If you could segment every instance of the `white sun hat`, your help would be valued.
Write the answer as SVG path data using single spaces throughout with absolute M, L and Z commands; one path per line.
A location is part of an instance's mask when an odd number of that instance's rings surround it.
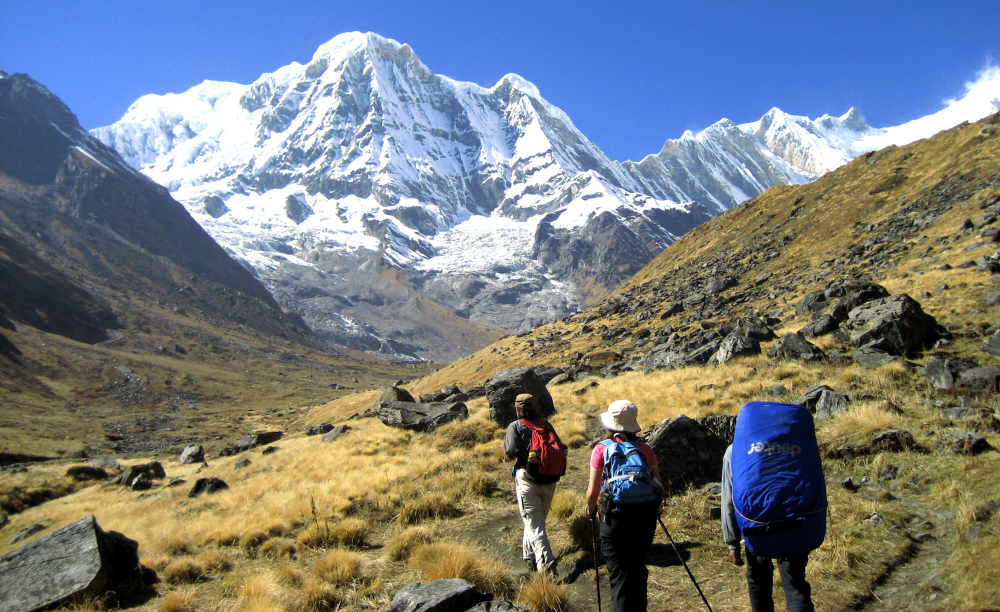
M 603 426 L 610 431 L 621 432 L 635 433 L 641 430 L 641 428 L 637 421 L 638 408 L 631 401 L 627 400 L 618 400 L 611 403 L 606 412 L 599 415 L 600 420 Z

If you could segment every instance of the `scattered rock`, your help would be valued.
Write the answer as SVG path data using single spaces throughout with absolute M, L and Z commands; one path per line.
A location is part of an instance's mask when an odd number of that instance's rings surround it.
M 68 469 L 66 475 L 76 481 L 99 480 L 107 480 L 109 476 L 106 470 L 88 465 L 83 466 L 73 466 Z
M 573 391 L 574 395 L 584 395 L 588 391 L 593 388 L 599 387 L 599 382 L 591 380 L 583 386 Z
M 800 334 L 790 332 L 785 334 L 781 340 L 774 344 L 768 352 L 768 357 L 775 359 L 786 359 L 810 361 L 822 359 L 824 355 L 823 351 L 813 344 L 808 341 Z
M 709 359 L 709 363 L 714 364 L 724 364 L 737 357 L 755 355 L 761 354 L 761 348 L 758 341 L 734 332 L 725 337 L 718 349 Z
M 975 455 L 991 448 L 989 444 L 984 438 L 972 431 L 955 431 L 939 436 L 935 439 L 935 445 L 939 452 L 966 455 Z
M 221 456 L 231 456 L 251 449 L 256 447 L 273 443 L 279 440 L 283 436 L 283 432 L 276 431 L 264 432 L 244 435 L 236 445 L 224 449 L 218 454 Z
M 459 419 L 464 419 L 468 417 L 468 409 L 463 402 L 453 403 L 440 402 L 422 403 L 397 402 L 381 402 L 374 409 L 375 414 L 385 425 L 404 429 L 424 432 L 431 431 L 448 422 Z
M 886 522 L 877 512 L 873 511 L 862 520 L 862 523 L 874 525 L 884 525 Z
M 852 355 L 853 360 L 868 368 L 872 368 L 880 366 L 890 362 L 901 360 L 899 356 L 892 354 L 871 346 L 864 346 L 856 349 Z
M 490 418 L 500 426 L 505 427 L 516 418 L 514 402 L 517 395 L 527 393 L 535 396 L 538 404 L 538 416 L 549 417 L 555 410 L 551 397 L 545 385 L 531 368 L 499 370 L 486 384 L 486 395 L 490 408 Z
M 303 431 L 307 436 L 324 435 L 330 431 L 335 427 L 329 423 L 322 423 L 320 424 L 310 425 L 305 427 Z
M 871 441 L 871 447 L 873 451 L 894 452 L 902 452 L 908 450 L 915 449 L 917 446 L 914 438 L 910 432 L 903 430 L 889 430 L 876 434 Z
M 729 443 L 698 422 L 686 416 L 682 415 L 675 418 L 662 421 L 653 428 L 647 440 L 648 444 L 653 448 L 660 466 L 660 474 L 668 494 L 677 493 L 689 487 L 700 487 L 708 483 L 721 481 L 722 458 Z
M 111 484 L 120 484 L 135 489 L 135 483 L 138 478 L 143 477 L 144 481 L 139 487 L 145 487 L 145 481 L 148 481 L 150 488 L 152 485 L 152 480 L 166 478 L 165 470 L 159 462 L 152 462 L 145 464 L 138 464 L 131 466 L 127 466 L 118 476 L 111 480 Z
M 426 583 L 413 583 L 406 586 L 396 593 L 387 612 L 463 612 L 487 598 L 480 594 L 473 584 L 461 579 L 449 578 L 451 579 L 441 579 Z
M 977 367 L 978 363 L 971 359 L 951 357 L 934 356 L 928 362 L 925 368 L 925 375 L 932 386 L 939 390 L 950 390 L 954 388 L 961 372 Z
M 937 321 L 931 316 L 923 312 L 919 304 L 906 294 L 902 294 L 869 301 L 851 310 L 847 320 L 841 328 L 857 348 L 868 347 L 892 355 L 914 357 L 923 349 L 932 345 L 939 337 Z
M 1000 367 L 992 366 L 983 366 L 965 370 L 959 373 L 958 381 L 956 386 L 962 391 L 971 394 L 978 394 L 997 393 L 1000 388 Z
M 13 544 L 23 541 L 40 532 L 45 530 L 48 527 L 42 523 L 37 523 L 26 528 L 19 530 L 8 543 Z M 2 566 L 0 566 L 0 575 L 2 575 Z
M 341 425 L 333 428 L 324 435 L 321 441 L 324 442 L 331 442 L 339 436 L 346 432 L 351 430 L 351 427 L 346 425 Z
M 801 329 L 797 332 L 806 338 L 813 338 L 826 335 L 838 329 L 839 323 L 834 317 L 829 314 L 823 314 L 815 320 Z
M 219 478 L 211 477 L 198 479 L 195 483 L 192 489 L 189 493 L 189 497 L 196 497 L 203 493 L 212 493 L 227 489 L 229 488 L 228 484 Z
M 243 469 L 250 466 L 253 462 L 248 458 L 242 458 L 237 460 L 234 465 L 234 469 Z
M 993 356 L 1000 357 L 1000 330 L 990 338 L 984 342 L 980 348 L 981 350 L 986 352 Z
M 769 396 L 777 397 L 781 397 L 786 395 L 790 392 L 787 388 L 781 385 L 773 385 L 762 392 Z
M 98 598 L 107 591 L 113 591 L 119 604 L 128 604 L 131 596 L 141 595 L 155 578 L 154 573 L 140 565 L 138 554 L 138 543 L 119 533 L 101 530 L 93 516 L 88 516 L 24 546 L 0 558 L 0 611 L 25 612 L 46 609 L 77 599 Z
M 825 420 L 831 418 L 836 414 L 847 410 L 849 401 L 848 396 L 837 392 L 825 385 L 818 385 L 811 388 L 802 396 L 794 402 L 807 408 L 815 415 L 816 420 Z
M 202 463 L 205 459 L 205 451 L 203 446 L 199 444 L 186 446 L 179 455 L 179 463 L 183 464 Z
M 120 463 L 116 459 L 109 457 L 101 457 L 99 458 L 95 458 L 90 461 L 90 466 L 97 468 L 110 469 L 117 470 L 121 469 Z

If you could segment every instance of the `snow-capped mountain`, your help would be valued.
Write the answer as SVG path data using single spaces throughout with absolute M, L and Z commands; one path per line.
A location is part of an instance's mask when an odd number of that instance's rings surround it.
M 383 353 L 442 359 L 456 358 L 504 330 L 517 331 L 561 317 L 606 294 L 684 232 L 729 207 L 778 184 L 806 182 L 850 160 L 866 143 L 887 133 L 869 128 L 856 110 L 814 121 L 773 110 L 758 122 L 738 126 L 726 119 L 696 135 L 689 133 L 638 163 L 611 161 L 527 80 L 508 74 L 490 89 L 449 79 L 424 67 L 409 46 L 371 34 L 342 34 L 320 47 L 307 65 L 293 63 L 246 85 L 208 81 L 182 94 L 142 97 L 118 123 L 92 132 L 135 167 L 165 186 L 232 255 L 252 268 L 285 306 L 301 313 L 317 332 L 336 342 Z

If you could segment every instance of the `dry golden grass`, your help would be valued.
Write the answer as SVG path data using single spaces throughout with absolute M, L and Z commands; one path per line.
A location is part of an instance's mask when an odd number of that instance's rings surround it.
M 206 572 L 212 574 L 219 574 L 228 572 L 232 570 L 234 566 L 233 560 L 228 556 L 220 551 L 214 550 L 208 550 L 198 555 L 197 560 L 205 569 Z
M 579 511 L 584 505 L 584 497 L 577 492 L 561 488 L 557 488 L 550 509 L 550 515 L 558 519 L 564 519 L 568 518 L 575 512 Z
M 356 553 L 345 549 L 334 549 L 316 561 L 312 569 L 312 575 L 319 580 L 338 586 L 345 585 L 364 579 L 362 557 Z
M 467 488 L 470 493 L 483 497 L 490 497 L 500 491 L 500 482 L 496 477 L 488 473 L 480 472 L 476 472 L 467 480 Z
M 579 513 L 572 516 L 567 525 L 567 531 L 570 541 L 570 550 L 578 550 L 593 551 L 594 547 L 594 527 L 592 519 L 583 513 Z
M 165 596 L 159 606 L 159 612 L 196 612 L 196 608 L 194 604 L 194 594 L 190 592 L 174 591 Z
M 396 561 L 404 561 L 408 560 L 413 549 L 418 546 L 432 543 L 434 539 L 432 531 L 425 526 L 409 527 L 392 538 L 386 548 L 386 553 L 389 559 Z
M 185 584 L 198 582 L 205 577 L 205 567 L 195 559 L 187 557 L 183 557 L 174 560 L 163 569 L 161 577 L 164 581 L 171 584 Z
M 403 524 L 415 524 L 427 519 L 436 518 L 445 518 L 458 516 L 460 512 L 453 497 L 440 493 L 429 493 L 407 503 L 399 510 L 399 521 Z
M 298 549 L 295 541 L 285 538 L 272 538 L 265 541 L 258 550 L 258 554 L 262 557 L 277 559 L 284 558 L 296 558 Z
M 567 612 L 571 610 L 567 588 L 554 582 L 543 574 L 535 574 L 519 589 L 517 601 L 530 608 L 532 612 Z
M 831 419 L 819 423 L 820 436 L 825 439 L 840 441 L 859 441 L 870 438 L 873 434 L 890 429 L 900 428 L 902 421 L 898 414 L 886 410 L 876 402 L 867 401 L 853 404 L 844 412 L 837 414 Z
M 413 568 L 418 571 L 424 581 L 431 581 L 443 578 L 461 578 L 475 585 L 480 592 L 487 593 L 499 598 L 508 599 L 513 595 L 513 583 L 509 573 L 502 563 L 490 557 L 471 542 L 439 542 L 417 546 L 413 550 L 408 563 Z
M 310 578 L 302 585 L 301 590 L 303 598 L 308 610 L 319 612 L 327 610 L 337 610 L 342 602 L 337 591 L 336 586 L 326 581 Z
M 255 529 L 242 535 L 239 540 L 239 546 L 245 550 L 250 551 L 256 551 L 263 543 L 267 541 L 270 537 L 266 531 L 258 529 Z

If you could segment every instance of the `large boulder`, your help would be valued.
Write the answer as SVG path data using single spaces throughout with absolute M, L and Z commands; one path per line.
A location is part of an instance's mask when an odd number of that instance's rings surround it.
M 804 406 L 814 414 L 817 420 L 826 420 L 848 409 L 849 398 L 845 395 L 837 392 L 825 385 L 817 385 L 807 390 L 803 396 L 799 397 L 794 403 Z
M 121 484 L 128 487 L 134 487 L 135 481 L 149 482 L 150 486 L 152 485 L 152 480 L 162 479 L 166 477 L 165 471 L 160 462 L 151 462 L 144 464 L 139 464 L 128 466 L 117 476 L 112 480 L 112 484 Z M 140 488 L 145 485 L 140 485 Z
M 814 338 L 826 335 L 838 329 L 839 323 L 834 317 L 829 314 L 822 314 L 812 322 L 799 330 L 799 334 L 807 338 Z
M 711 482 L 721 481 L 722 461 L 728 442 L 715 434 L 710 429 L 683 414 L 675 418 L 662 421 L 654 427 L 646 442 L 654 449 L 658 461 L 661 478 L 668 494 L 678 493 L 690 487 L 699 487 Z
M 992 366 L 985 366 L 983 367 L 977 367 L 965 370 L 960 373 L 957 384 L 958 389 L 964 392 L 972 394 L 978 394 L 997 393 L 1000 388 L 1000 367 Z
M 722 342 L 718 349 L 709 359 L 709 364 L 723 364 L 737 357 L 746 356 L 757 355 L 761 353 L 761 348 L 758 341 L 741 334 L 735 332 L 728 335 Z
M 394 596 L 388 612 L 465 612 L 478 603 L 488 599 L 477 591 L 475 585 L 464 580 L 456 578 L 434 580 L 427 583 L 412 583 L 404 587 Z
M 205 452 L 204 447 L 200 444 L 186 446 L 179 455 L 179 463 L 184 464 L 201 463 L 205 461 Z
M 893 296 L 872 300 L 850 311 L 847 321 L 842 325 L 841 330 L 857 348 L 867 347 L 876 349 L 891 355 L 914 357 L 940 337 L 937 322 L 934 317 L 923 312 L 919 304 L 906 294 Z
M 127 602 L 144 591 L 154 574 L 140 565 L 138 555 L 138 543 L 119 533 L 101 530 L 92 514 L 36 540 L 0 558 L 0 610 L 7 612 L 32 612 L 53 607 L 71 600 L 99 597 L 107 591 L 113 591 L 119 603 Z
M 224 490 L 229 488 L 228 484 L 219 478 L 211 477 L 201 478 L 197 480 L 189 493 L 189 497 L 196 497 L 203 493 L 213 493 Z
M 416 402 L 417 400 L 404 388 L 397 386 L 391 386 L 386 388 L 378 402 L 398 401 L 396 402 Z
M 530 368 L 500 370 L 486 384 L 486 394 L 490 409 L 490 418 L 503 428 L 516 419 L 514 401 L 517 396 L 525 393 L 534 395 L 537 401 L 539 417 L 547 417 L 555 412 L 553 401 L 542 379 Z
M 390 401 L 377 404 L 374 409 L 375 415 L 386 425 L 399 428 L 423 432 L 431 431 L 448 422 L 468 417 L 468 409 L 463 402 L 452 403 L 442 402 L 419 403 Z

